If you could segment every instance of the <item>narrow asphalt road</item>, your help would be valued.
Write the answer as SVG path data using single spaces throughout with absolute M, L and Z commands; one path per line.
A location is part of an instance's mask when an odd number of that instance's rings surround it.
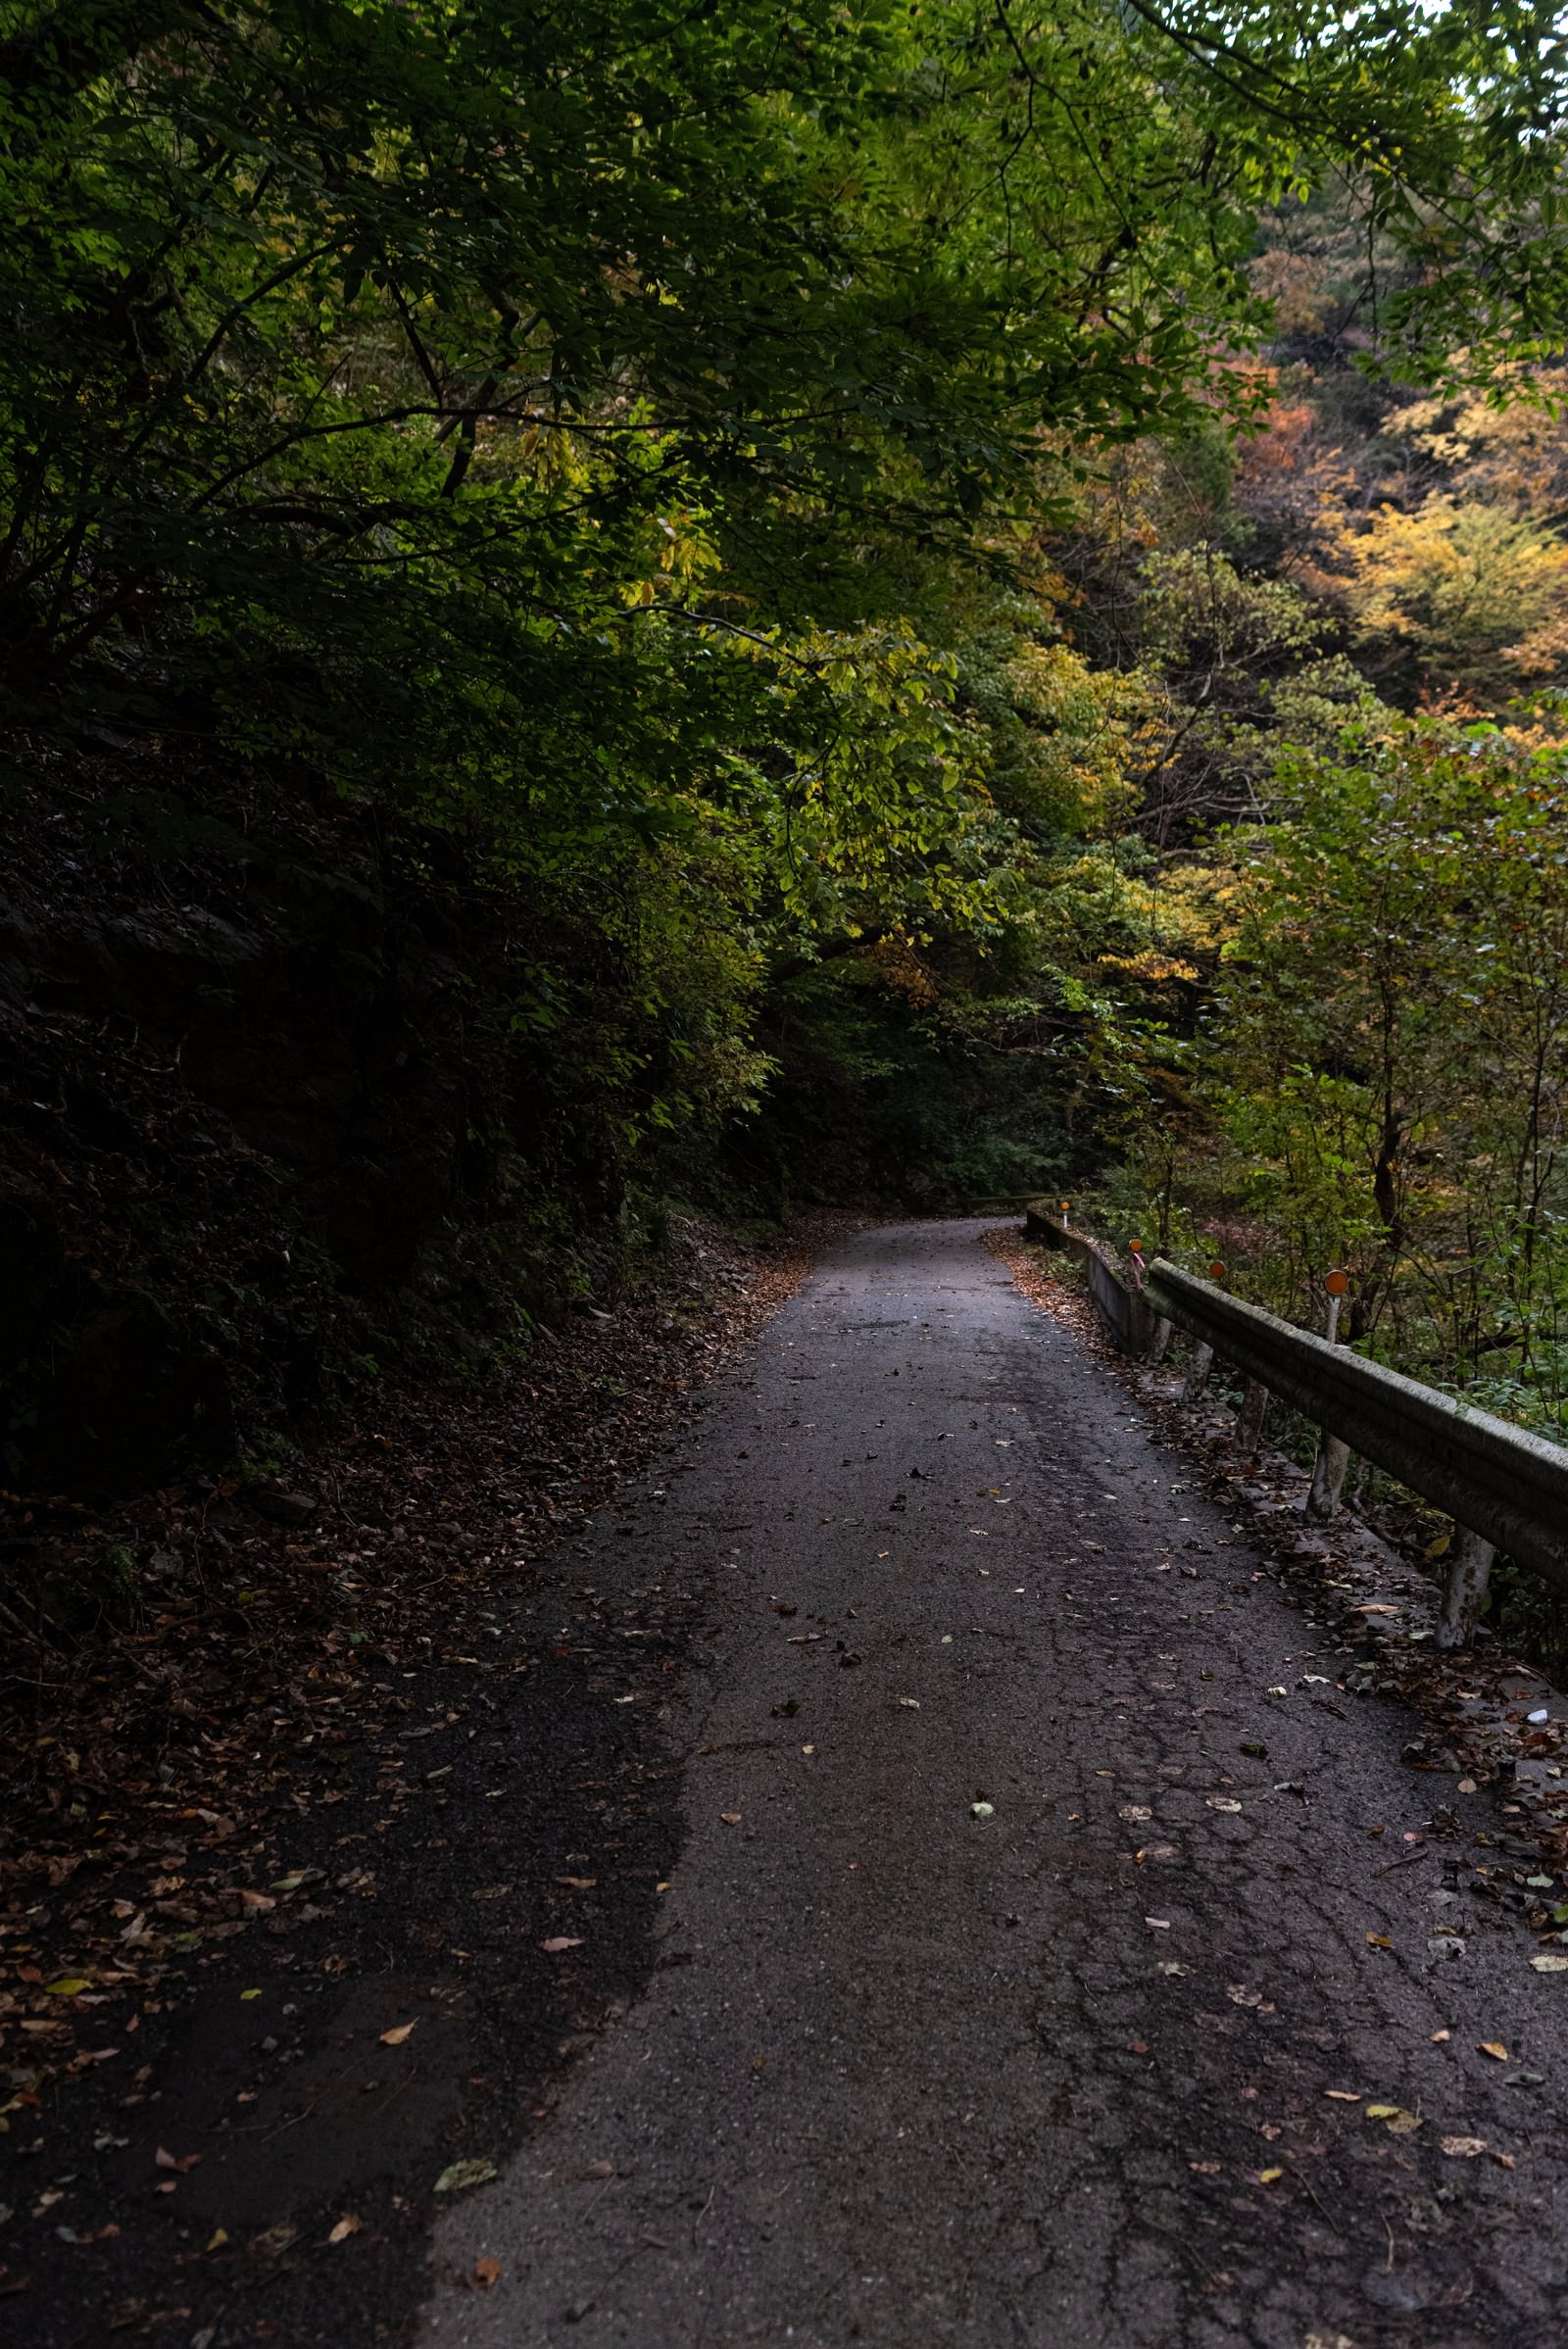
M 1568 2308 L 1562 1978 L 1532 1974 L 1526 1934 L 1474 1922 L 1443 1846 L 1403 1842 L 1453 1790 L 1400 1764 L 1410 1718 L 1388 1701 L 1341 1693 L 1327 1640 L 1196 1489 L 1193 1463 L 1156 1444 L 1117 1385 L 1016 1291 L 968 1222 L 877 1229 L 832 1252 L 676 1452 L 594 1529 L 582 1580 L 606 1594 L 716 1581 L 709 1663 L 673 1705 L 687 1763 L 688 1842 L 661 1904 L 660 1953 L 647 1993 L 570 2073 L 560 2104 L 493 2184 L 461 2200 L 438 2231 L 424 2349 L 732 2349 L 767 2343 L 1116 2349 L 1405 2349 L 1558 2340 Z M 1497 1820 L 1486 1794 L 1468 1799 L 1465 1835 Z

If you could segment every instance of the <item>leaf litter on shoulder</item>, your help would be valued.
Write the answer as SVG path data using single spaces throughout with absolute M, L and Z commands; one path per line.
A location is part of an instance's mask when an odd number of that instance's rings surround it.
M 409 1731 L 398 1673 L 506 1661 L 494 1619 L 649 1450 L 681 1401 L 800 1284 L 818 1237 L 813 1228 L 767 1255 L 693 1220 L 681 1228 L 666 1286 L 624 1299 L 612 1322 L 580 1317 L 478 1392 L 388 1392 L 318 1461 L 288 1471 L 310 1507 L 276 1523 L 238 1477 L 167 1488 L 99 1511 L 0 1495 L 55 1542 L 64 1572 L 117 1543 L 144 1581 L 146 1613 L 132 1626 L 103 1618 L 68 1650 L 40 1635 L 0 1678 L 0 1779 L 13 1846 L 0 1867 L 0 1920 L 27 1949 L 0 1961 L 0 1993 L 27 2034 L 25 2092 L 93 2074 L 82 2032 L 106 2028 L 93 2006 L 134 2010 L 152 1982 L 165 2014 L 194 1987 L 193 1962 L 238 1934 L 288 1926 L 321 1911 L 324 1874 L 294 1865 L 276 1787 L 310 1810 L 347 1799 L 351 1757 L 397 1750 Z M 332 1972 L 355 1969 L 351 1920 Z M 702 1301 L 671 1322 L 667 1294 Z M 822 1237 L 861 1220 L 823 1215 Z

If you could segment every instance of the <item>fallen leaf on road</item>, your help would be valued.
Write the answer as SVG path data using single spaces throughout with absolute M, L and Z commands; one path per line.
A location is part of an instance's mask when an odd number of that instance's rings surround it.
M 1147 1927 L 1158 1931 L 1170 1931 L 1171 1920 L 1147 1915 L 1144 1920 Z
M 543 1939 L 540 1944 L 542 1951 L 551 1954 L 557 1954 L 583 1945 L 582 1936 L 556 1935 Z
M 994 1816 L 994 1805 L 986 1801 L 978 1801 L 970 1805 L 970 1815 L 977 1819 L 986 1819 Z
M 1232 1798 L 1212 1795 L 1205 1798 L 1206 1806 L 1224 1814 L 1239 1814 L 1243 1808 L 1241 1802 Z
M 1488 2150 L 1487 2141 L 1478 2137 L 1451 2135 L 1441 2138 L 1441 2149 L 1444 2155 L 1453 2158 L 1476 2158 Z
M 743 1814 L 739 1812 L 726 1812 L 719 1815 L 723 1824 L 736 1826 L 742 1823 Z
M 1350 1611 L 1368 1615 L 1397 1615 L 1401 1610 L 1397 1605 L 1386 1602 L 1366 1602 L 1353 1607 Z
M 1284 2174 L 1283 2169 L 1278 2167 L 1262 2170 L 1258 2175 L 1258 2183 L 1267 2185 L 1277 2181 Z
M 1202 2175 L 1217 2175 L 1221 2172 L 1222 2166 L 1218 2161 L 1190 2161 L 1189 2166 L 1190 2170 Z
M 492 2257 L 482 2257 L 475 2262 L 472 2280 L 479 2289 L 488 2289 L 498 2281 L 502 2271 L 500 2262 Z
M 254 1913 L 270 1912 L 277 1904 L 273 1898 L 266 1894 L 248 1889 L 242 1889 L 240 1896 L 245 1909 Z
M 342 2217 L 334 2225 L 326 2237 L 328 2244 L 337 2244 L 347 2239 L 362 2229 L 363 2222 L 359 2216 L 350 2214 Z
M 297 2239 L 298 2227 L 290 2222 L 281 2222 L 263 2231 L 253 2238 L 250 2247 L 251 2253 L 264 2258 L 281 2257 Z
M 203 2159 L 199 2152 L 176 2158 L 162 2146 L 155 2151 L 155 2168 L 185 2175 Z
M 1547 1953 L 1531 1958 L 1530 1964 L 1535 1971 L 1543 1974 L 1568 1972 L 1568 1954 Z
M 1442 2029 L 1430 2034 L 1430 2043 L 1437 2044 L 1444 2044 L 1449 2042 L 1451 2038 L 1451 2031 L 1446 2029 Z
M 1368 1932 L 1365 1936 L 1367 1946 L 1385 1949 L 1392 1949 L 1393 1945 L 1391 1936 L 1384 1934 L 1378 1934 Z
M 92 1978 L 67 1976 L 45 1985 L 45 1994 L 58 1997 L 74 1997 L 92 1987 Z
M 920 1701 L 908 1696 L 901 1696 L 895 1700 L 899 1706 L 907 1709 L 920 1709 Z
M 1508 2050 L 1502 2042 L 1479 2042 L 1478 2051 L 1486 2054 L 1494 2060 L 1506 2062 L 1508 2058 Z
M 390 2029 L 379 2035 L 379 2043 L 390 2046 L 398 2046 L 404 2044 L 416 2027 L 416 2022 L 412 2022 Z
M 598 1879 L 593 1879 L 571 1876 L 561 1876 L 554 1879 L 557 1884 L 575 1889 L 596 1888 Z
M 1117 1816 L 1127 1823 L 1148 1822 L 1153 1815 L 1149 1807 L 1133 1804 L 1129 1804 L 1119 1808 Z
M 1363 2100 L 1364 2092 L 1339 2089 L 1330 2089 L 1324 2092 L 1328 2099 L 1349 2103 L 1358 2103 Z
M 1369 2104 L 1365 2109 L 1364 2118 L 1384 2123 L 1392 2133 L 1399 2135 L 1412 2133 L 1421 2128 L 1422 2122 L 1419 2116 L 1396 2105 L 1384 2104 Z
M 491 2181 L 498 2177 L 497 2165 L 492 2161 L 481 2158 L 469 2158 L 451 2165 L 441 2174 L 435 2182 L 434 2191 L 438 2193 L 461 2191 Z

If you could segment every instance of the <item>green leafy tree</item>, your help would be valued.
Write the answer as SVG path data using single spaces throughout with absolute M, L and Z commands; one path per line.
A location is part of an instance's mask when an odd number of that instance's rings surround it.
M 1271 1247 L 1255 1272 L 1278 1301 L 1299 1304 L 1335 1261 L 1358 1270 L 1356 1326 L 1406 1366 L 1461 1379 L 1512 1377 L 1523 1409 L 1560 1414 L 1565 1396 L 1562 1317 L 1568 1269 L 1561 1246 L 1568 1127 L 1568 806 L 1561 749 L 1515 743 L 1494 731 L 1407 721 L 1328 758 L 1287 759 L 1282 785 L 1295 803 L 1289 819 L 1239 841 L 1244 912 L 1205 1047 L 1207 1077 L 1240 1158 L 1230 1170 Z

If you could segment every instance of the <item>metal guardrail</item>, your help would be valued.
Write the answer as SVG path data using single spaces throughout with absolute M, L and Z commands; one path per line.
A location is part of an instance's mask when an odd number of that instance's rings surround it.
M 1568 1449 L 1300 1329 L 1157 1258 L 1149 1268 L 1146 1297 L 1154 1309 L 1364 1457 L 1449 1514 L 1462 1526 L 1560 1585 L 1568 1588 Z
M 1092 1296 L 1109 1335 L 1120 1350 L 1139 1358 L 1147 1353 L 1152 1342 L 1152 1316 L 1139 1293 L 1125 1282 L 1102 1247 L 1088 1235 L 1071 1229 L 1064 1219 L 1032 1200 L 1025 1210 L 1025 1229 L 1027 1236 L 1044 1239 L 1051 1247 L 1073 1257 L 1084 1266 Z
M 1494 1550 L 1501 1550 L 1568 1590 L 1568 1448 L 1378 1364 L 1326 1338 L 1305 1331 L 1156 1257 L 1140 1288 L 1126 1283 L 1102 1248 L 1036 1201 L 1026 1213 L 1025 1231 L 1085 1260 L 1097 1305 L 1114 1342 L 1127 1353 L 1144 1356 L 1156 1349 L 1161 1324 L 1172 1324 L 1298 1411 L 1344 1449 L 1359 1454 L 1451 1516 L 1459 1530 L 1440 1635 L 1441 1644 L 1456 1644 L 1469 1634 Z M 1337 1503 L 1338 1475 L 1322 1510 L 1327 1515 Z

